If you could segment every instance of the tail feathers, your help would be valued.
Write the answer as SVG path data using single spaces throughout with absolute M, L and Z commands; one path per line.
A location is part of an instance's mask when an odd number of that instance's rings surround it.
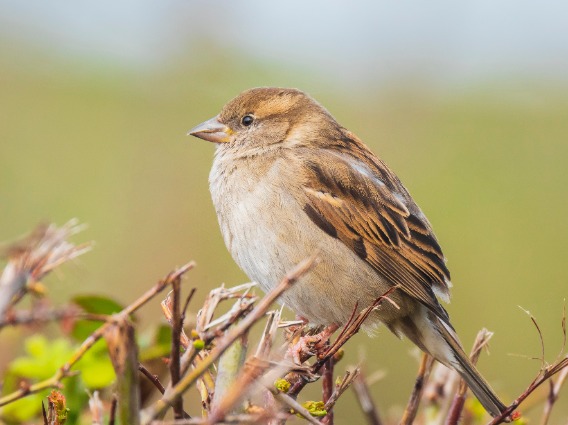
M 429 311 L 424 311 L 410 318 L 408 317 L 399 322 L 396 330 L 401 331 L 418 346 L 446 366 L 457 371 L 489 414 L 494 417 L 499 416 L 506 408 L 487 382 L 477 370 L 463 350 L 454 330 L 442 320 Z
M 500 415 L 506 408 L 492 389 L 488 383 L 481 375 L 465 353 L 462 348 L 453 331 L 444 323 L 437 318 L 437 329 L 442 337 L 450 348 L 453 359 L 451 358 L 446 362 L 439 359 L 444 364 L 456 370 L 489 414 L 494 417 Z

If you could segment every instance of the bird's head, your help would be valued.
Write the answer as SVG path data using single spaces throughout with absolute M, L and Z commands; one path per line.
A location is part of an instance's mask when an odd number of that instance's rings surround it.
M 241 148 L 246 147 L 256 148 L 269 146 L 296 139 L 300 139 L 306 142 L 313 136 L 320 135 L 325 128 L 330 126 L 334 127 L 338 125 L 325 109 L 312 98 L 300 90 L 283 88 L 253 88 L 240 94 L 225 105 L 220 114 L 202 123 L 190 130 L 188 134 L 214 143 Z

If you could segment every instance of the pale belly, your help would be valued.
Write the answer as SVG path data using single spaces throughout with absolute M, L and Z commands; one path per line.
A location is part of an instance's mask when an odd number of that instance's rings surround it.
M 339 240 L 331 237 L 316 226 L 302 210 L 302 205 L 291 194 L 276 186 L 257 183 L 248 187 L 234 178 L 219 185 L 212 181 L 211 190 L 221 229 L 225 242 L 234 259 L 244 272 L 266 292 L 276 286 L 297 264 L 317 252 L 320 261 L 313 269 L 281 297 L 280 301 L 297 314 L 307 319 L 314 324 L 342 324 L 346 322 L 357 304 L 359 310 L 369 305 L 391 287 L 372 268 Z M 393 297 L 402 309 L 398 311 L 388 302 L 383 305 L 368 326 L 372 328 L 377 319 L 388 323 L 405 314 L 409 297 L 400 298 L 395 293 Z M 233 182 L 239 182 L 238 186 L 230 187 Z

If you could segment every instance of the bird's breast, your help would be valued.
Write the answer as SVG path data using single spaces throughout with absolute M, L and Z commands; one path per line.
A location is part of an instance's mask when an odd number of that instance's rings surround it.
M 281 165 L 276 160 L 271 164 L 255 164 L 245 159 L 238 164 L 228 164 L 222 159 L 215 161 L 210 176 L 210 189 L 224 241 L 236 262 L 250 278 L 258 282 L 266 292 L 270 290 L 285 273 L 295 258 L 291 258 L 289 246 L 299 240 L 298 216 L 302 211 L 282 180 Z
M 320 263 L 291 289 L 284 294 L 281 301 L 298 314 L 317 324 L 342 323 L 349 317 L 356 303 L 360 306 L 366 306 L 389 288 L 374 270 L 341 242 L 325 233 L 312 222 L 303 210 L 306 200 L 302 192 L 289 184 L 291 174 L 299 173 L 292 164 L 282 161 L 274 161 L 270 166 L 227 162 L 222 157 L 215 160 L 210 176 L 210 187 L 213 201 L 224 240 L 235 261 L 252 281 L 256 281 L 265 292 L 270 290 L 301 261 L 317 252 Z

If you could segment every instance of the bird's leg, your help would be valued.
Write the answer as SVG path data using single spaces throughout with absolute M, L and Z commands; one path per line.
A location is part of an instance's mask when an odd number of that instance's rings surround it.
M 310 357 L 318 353 L 318 351 L 325 347 L 326 343 L 334 332 L 338 329 L 339 326 L 335 324 L 331 324 L 323 329 L 322 331 L 314 335 L 304 335 L 300 337 L 296 343 L 288 348 L 286 355 L 292 357 L 296 364 L 301 364 Z

